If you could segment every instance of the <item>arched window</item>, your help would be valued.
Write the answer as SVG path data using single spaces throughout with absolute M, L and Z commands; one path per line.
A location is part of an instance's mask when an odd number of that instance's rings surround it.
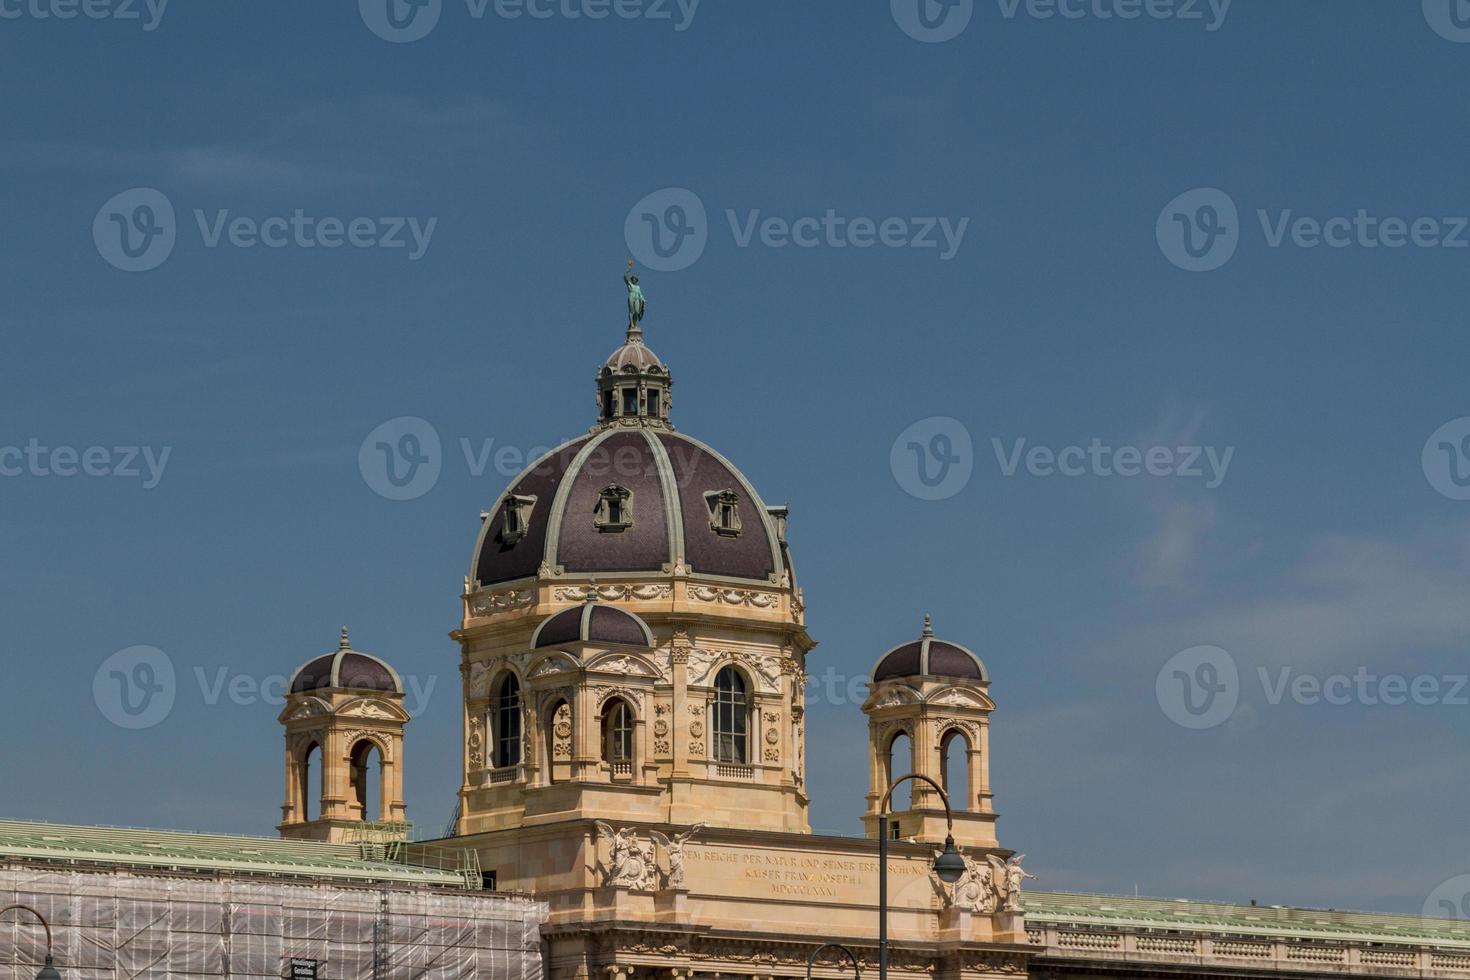
M 520 689 L 518 680 L 514 674 L 507 673 L 499 687 L 495 701 L 494 716 L 495 733 L 494 766 L 500 768 L 518 765 L 521 761 L 521 732 Z
M 313 797 L 319 800 L 322 794 L 322 782 L 323 778 L 322 767 L 323 753 L 318 743 L 312 742 L 303 753 L 299 769 L 298 795 L 300 802 L 300 816 L 302 821 L 309 821 L 313 819 Z M 313 764 L 318 770 L 314 785 L 312 773 Z M 320 816 L 319 803 L 316 803 L 316 813 Z
M 633 757 L 633 714 L 628 703 L 620 698 L 613 698 L 605 707 L 602 720 L 602 759 L 612 767 L 614 773 L 630 773 Z
M 364 739 L 354 745 L 350 754 L 351 765 L 350 776 L 357 819 L 365 821 L 375 821 L 387 818 L 382 811 L 383 785 L 382 753 L 373 741 Z
M 941 738 L 941 782 L 953 808 L 957 810 L 968 810 L 972 808 L 969 800 L 968 791 L 969 756 L 970 748 L 967 736 L 957 729 L 952 729 Z
M 885 790 L 897 779 L 913 771 L 912 740 L 906 732 L 899 732 L 889 741 L 885 761 L 886 779 Z M 912 808 L 912 797 L 913 781 L 908 781 L 893 791 L 889 806 L 890 812 L 903 812 Z
M 726 666 L 718 672 L 715 683 L 716 693 L 712 726 L 714 758 L 719 763 L 746 765 L 748 758 L 748 725 L 749 703 L 746 684 L 740 673 L 734 667 Z

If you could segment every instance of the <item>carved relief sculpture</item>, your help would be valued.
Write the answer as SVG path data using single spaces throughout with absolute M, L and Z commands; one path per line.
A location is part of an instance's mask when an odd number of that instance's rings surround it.
M 666 877 L 666 887 L 678 889 L 685 887 L 684 845 L 705 826 L 697 823 L 687 831 L 671 839 L 658 831 L 650 831 L 650 835 L 666 852 L 669 867 Z

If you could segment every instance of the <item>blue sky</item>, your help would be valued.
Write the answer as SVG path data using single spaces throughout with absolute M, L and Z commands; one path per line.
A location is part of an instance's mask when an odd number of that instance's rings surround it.
M 926 12 L 951 39 L 925 43 L 913 3 L 632 3 L 595 21 L 596 0 L 559 0 L 544 19 L 444 0 L 432 32 L 407 44 L 384 40 L 354 3 L 133 4 L 140 18 L 56 18 L 50 0 L 0 0 L 0 257 L 6 386 L 0 405 L 0 544 L 7 751 L 0 755 L 5 816 L 269 834 L 281 800 L 280 728 L 254 687 L 335 645 L 338 626 L 430 689 L 408 741 L 410 817 L 430 828 L 448 820 L 458 780 L 457 598 L 479 521 L 509 475 L 467 464 L 461 443 L 527 452 L 581 432 L 594 420 L 594 367 L 621 340 L 623 259 L 641 251 L 649 343 L 675 368 L 675 423 L 726 452 L 771 502 L 785 502 L 814 637 L 813 676 L 858 677 L 932 611 L 939 634 L 975 648 L 994 674 L 993 777 L 1002 843 L 1027 853 L 1039 887 L 1418 911 L 1443 882 L 1470 871 L 1467 663 L 1470 510 L 1457 479 L 1470 466 L 1465 327 L 1469 45 L 1448 1 L 1195 4 L 1098 0 L 1053 6 L 986 0 Z M 858 705 L 813 691 L 810 737 L 814 827 L 856 833 L 866 788 Z M 358 469 L 358 448 L 376 426 L 407 415 L 428 420 L 443 445 L 439 480 L 414 500 L 385 500 Z M 122 729 L 99 706 L 92 682 L 109 656 L 140 645 L 164 651 L 175 671 L 172 709 L 151 728 Z M 965 435 L 968 478 L 916 496 L 894 440 Z M 670 221 L 670 189 L 686 189 L 703 210 L 703 252 L 676 254 L 665 272 L 626 226 Z M 137 235 L 164 219 L 153 188 L 175 214 L 146 271 L 125 271 L 114 214 Z M 1224 683 L 1233 709 L 1195 729 L 1177 723 L 1186 683 Z M 1156 472 L 1123 477 L 1094 444 L 1156 453 Z M 1229 462 L 1218 481 L 1187 472 L 1206 447 Z M 1390 678 L 1434 680 L 1398 705 Z

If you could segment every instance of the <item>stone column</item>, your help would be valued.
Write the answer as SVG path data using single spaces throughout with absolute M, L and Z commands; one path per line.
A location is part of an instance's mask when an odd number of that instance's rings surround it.
M 689 775 L 689 757 L 687 733 L 688 713 L 688 662 L 689 648 L 681 644 L 679 628 L 675 627 L 675 645 L 671 655 L 673 675 L 673 697 L 669 725 L 673 762 L 672 773 L 675 777 Z M 687 633 L 682 641 L 687 644 Z
M 970 794 L 975 797 L 975 806 L 978 812 L 991 812 L 993 795 L 991 791 L 989 773 L 989 721 L 987 716 L 979 722 L 979 745 L 972 755 L 972 768 L 970 780 Z
M 924 710 L 915 724 L 912 740 L 913 772 L 940 781 L 935 764 L 938 757 L 938 747 L 935 740 L 934 722 Z M 939 806 L 940 802 L 929 785 L 919 780 L 911 780 L 908 785 L 912 787 L 911 798 L 911 807 L 916 810 L 924 807 Z
M 585 677 L 579 674 L 574 694 L 573 717 L 573 738 L 571 775 L 574 780 L 591 779 L 595 773 L 598 759 L 597 752 L 598 739 L 597 732 L 598 718 L 592 692 L 588 689 Z

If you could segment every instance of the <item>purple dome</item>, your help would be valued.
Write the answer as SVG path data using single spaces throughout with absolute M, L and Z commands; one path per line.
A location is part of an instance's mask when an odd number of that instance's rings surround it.
M 745 476 L 716 451 L 700 441 L 665 428 L 611 427 L 571 441 L 544 456 L 516 477 L 484 518 L 470 570 L 471 583 L 486 586 L 536 576 L 542 567 L 570 575 L 638 573 L 670 575 L 681 562 L 695 575 L 715 575 L 775 586 L 789 568 L 773 516 Z
M 313 659 L 298 669 L 292 676 L 289 691 L 293 694 L 322 690 L 363 690 L 402 694 L 403 688 L 398 673 L 384 661 L 371 655 L 351 650 L 345 626 L 338 650 Z
M 630 645 L 653 647 L 654 640 L 651 630 L 640 617 L 615 606 L 602 604 L 592 600 L 581 606 L 564 610 L 549 617 L 541 623 L 533 634 L 531 643 L 533 650 L 581 642 L 612 645 Z
M 988 683 L 988 672 L 979 657 L 965 647 L 935 638 L 928 615 L 920 639 L 896 646 L 883 656 L 874 667 L 872 678 L 874 683 L 898 678 L 933 676 L 970 679 Z

